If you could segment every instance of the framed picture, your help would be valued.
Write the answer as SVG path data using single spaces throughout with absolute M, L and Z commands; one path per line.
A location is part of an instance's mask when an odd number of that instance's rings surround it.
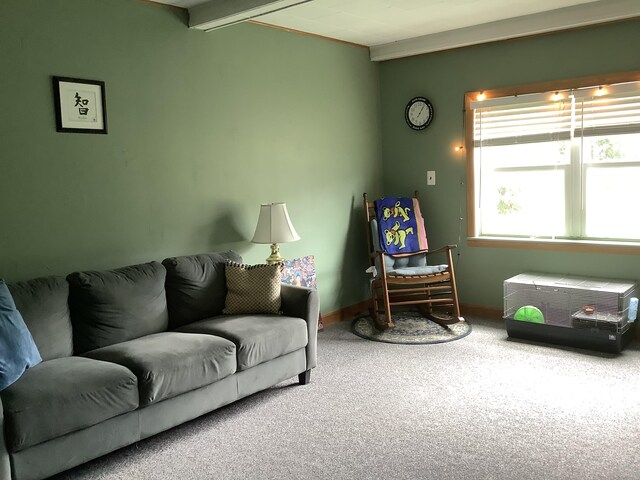
M 105 90 L 105 83 L 101 81 L 90 80 L 53 76 L 53 83 L 56 118 L 56 131 L 61 132 L 107 134 L 107 124 Z

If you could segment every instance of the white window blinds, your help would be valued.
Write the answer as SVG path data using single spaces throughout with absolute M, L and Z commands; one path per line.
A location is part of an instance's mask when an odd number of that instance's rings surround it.
M 640 133 L 640 88 L 634 92 L 630 92 L 623 94 L 586 98 L 576 101 L 576 113 L 579 123 L 576 127 L 575 136 L 585 136 L 606 135 L 620 133 Z
M 474 143 L 476 147 L 520 144 L 564 140 L 577 136 L 590 136 L 640 132 L 640 82 L 632 82 L 607 87 L 606 91 L 595 87 L 591 88 L 496 98 L 483 101 L 472 102 L 471 107 L 474 111 Z

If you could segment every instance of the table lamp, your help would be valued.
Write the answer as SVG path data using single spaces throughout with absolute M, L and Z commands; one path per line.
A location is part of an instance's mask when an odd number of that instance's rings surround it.
M 285 203 L 272 203 L 270 204 L 262 204 L 260 208 L 260 212 L 252 243 L 265 244 L 271 244 L 271 255 L 265 260 L 269 264 L 283 262 L 284 258 L 279 253 L 279 243 L 286 243 L 298 240 L 300 239 L 291 222 Z

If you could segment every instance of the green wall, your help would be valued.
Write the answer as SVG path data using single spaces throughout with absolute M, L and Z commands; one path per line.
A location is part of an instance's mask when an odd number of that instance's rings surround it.
M 386 194 L 412 193 L 416 188 L 420 191 L 431 247 L 455 242 L 459 245 L 457 271 L 461 302 L 502 308 L 502 280 L 524 271 L 539 271 L 636 279 L 640 279 L 640 256 L 634 255 L 553 252 L 533 250 L 469 247 L 466 242 L 466 196 L 464 155 L 454 152 L 453 147 L 462 143 L 464 92 L 607 73 L 640 70 L 640 50 L 632 46 L 640 45 L 640 21 L 636 20 L 602 26 L 441 52 L 381 63 L 380 80 L 382 96 L 382 139 Z M 404 122 L 404 109 L 408 99 L 418 95 L 428 96 L 434 106 L 434 121 L 424 132 L 412 132 Z M 437 186 L 426 186 L 426 170 L 436 170 Z M 637 221 L 637 206 L 628 206 L 632 221 Z
M 502 306 L 502 280 L 525 270 L 640 278 L 640 257 L 634 256 L 469 247 L 465 240 L 466 224 L 464 157 L 452 150 L 462 140 L 463 92 L 596 74 L 640 69 L 640 52 L 628 46 L 640 44 L 640 21 L 634 21 L 436 53 L 376 64 L 369 61 L 367 49 L 249 24 L 240 25 L 209 33 L 188 30 L 185 12 L 133 0 L 1 0 L 0 5 L 0 221 L 0 275 L 10 281 L 83 269 L 104 269 L 176 255 L 234 248 L 249 262 L 261 262 L 268 254 L 268 246 L 250 244 L 260 203 L 285 201 L 302 240 L 281 247 L 287 258 L 315 254 L 324 313 L 364 300 L 368 296 L 361 200 L 362 192 L 396 194 L 420 190 L 432 247 L 453 242 L 460 244 L 457 269 L 462 303 Z M 96 79 L 106 81 L 109 135 L 56 133 L 51 75 Z M 412 132 L 403 120 L 405 103 L 415 95 L 427 95 L 435 106 L 435 120 L 425 132 Z M 426 170 L 437 170 L 437 186 L 426 187 Z
M 83 269 L 105 269 L 177 255 L 234 248 L 250 263 L 263 261 L 269 253 L 269 246 L 250 244 L 261 203 L 285 201 L 301 240 L 280 248 L 286 258 L 315 254 L 324 313 L 362 300 L 367 294 L 360 201 L 363 191 L 381 192 L 380 101 L 378 65 L 370 62 L 366 49 L 250 24 L 240 25 L 209 33 L 187 29 L 185 12 L 133 0 L 1 0 L 0 5 L 0 222 L 0 276 L 10 281 Z M 56 133 L 51 80 L 52 75 L 104 80 L 106 84 L 109 135 Z

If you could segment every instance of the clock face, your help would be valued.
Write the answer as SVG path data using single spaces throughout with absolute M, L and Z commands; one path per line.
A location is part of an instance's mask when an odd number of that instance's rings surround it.
M 431 122 L 433 118 L 433 107 L 428 99 L 424 97 L 416 97 L 411 99 L 407 105 L 405 111 L 405 118 L 408 125 L 415 130 L 421 130 L 426 128 Z

